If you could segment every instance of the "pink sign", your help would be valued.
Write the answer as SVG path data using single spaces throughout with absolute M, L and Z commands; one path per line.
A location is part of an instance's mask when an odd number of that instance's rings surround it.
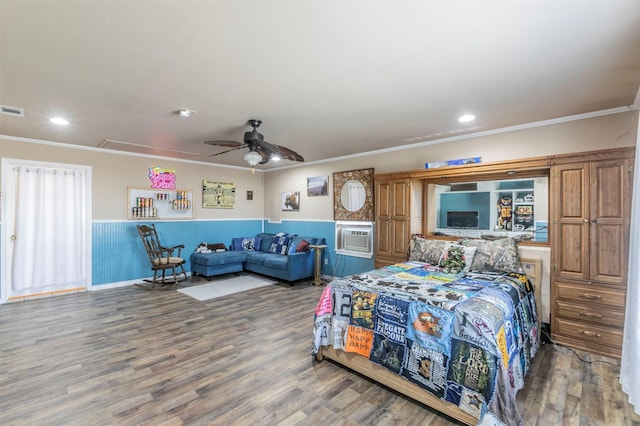
M 151 181 L 151 188 L 158 189 L 176 189 L 175 179 L 176 180 L 175 170 L 169 169 L 160 168 L 158 165 L 154 167 L 149 169 L 149 177 Z

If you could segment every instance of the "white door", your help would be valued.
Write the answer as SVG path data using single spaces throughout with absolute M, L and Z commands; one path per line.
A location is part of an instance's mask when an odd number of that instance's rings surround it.
M 86 166 L 37 162 L 2 158 L 2 271 L 1 302 L 82 290 L 90 287 L 91 269 L 91 168 Z

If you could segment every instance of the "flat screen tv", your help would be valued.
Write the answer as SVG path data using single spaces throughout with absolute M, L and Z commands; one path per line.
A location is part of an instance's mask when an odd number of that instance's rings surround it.
M 456 228 L 475 229 L 479 228 L 479 211 L 449 211 L 445 214 L 447 215 L 446 222 L 446 228 Z

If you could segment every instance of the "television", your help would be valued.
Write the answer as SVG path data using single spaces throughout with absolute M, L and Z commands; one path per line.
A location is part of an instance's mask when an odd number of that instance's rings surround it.
M 446 211 L 446 227 L 449 228 L 477 229 L 479 228 L 479 211 Z

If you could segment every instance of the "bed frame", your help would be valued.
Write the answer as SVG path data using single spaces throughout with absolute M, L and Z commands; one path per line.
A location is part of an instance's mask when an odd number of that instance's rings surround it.
M 433 394 L 402 377 L 358 354 L 350 353 L 328 346 L 322 346 L 315 357 L 320 362 L 325 358 L 329 359 L 360 374 L 373 380 L 425 405 L 468 425 L 474 425 L 478 424 L 478 419 L 451 403 L 441 400 Z M 539 322 L 541 301 L 539 286 L 541 282 L 541 260 L 521 259 L 525 272 L 534 285 L 536 302 Z

